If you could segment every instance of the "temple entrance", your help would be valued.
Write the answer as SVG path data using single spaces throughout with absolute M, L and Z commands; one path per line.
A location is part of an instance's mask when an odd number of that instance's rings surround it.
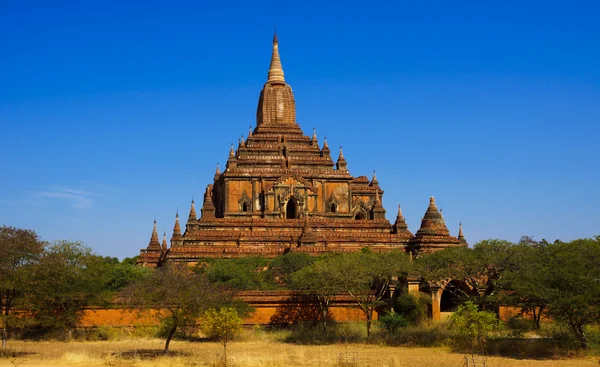
M 287 206 L 286 204 L 286 218 L 289 219 L 294 219 L 298 218 L 298 206 L 296 201 L 293 197 L 288 200 Z
M 465 300 L 469 295 L 476 295 L 476 292 L 472 291 L 463 281 L 453 280 L 447 284 L 444 290 L 441 295 L 440 306 L 440 312 L 454 312 Z
M 357 220 L 361 220 L 365 219 L 365 218 L 362 212 L 358 212 L 355 216 L 356 221 Z

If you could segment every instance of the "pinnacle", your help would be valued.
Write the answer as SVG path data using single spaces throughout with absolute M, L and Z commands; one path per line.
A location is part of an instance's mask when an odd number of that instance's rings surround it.
M 268 82 L 279 84 L 285 84 L 284 74 L 279 54 L 278 45 L 278 40 L 276 32 L 275 32 L 273 40 L 273 45 L 271 61 L 269 70 L 268 75 Z

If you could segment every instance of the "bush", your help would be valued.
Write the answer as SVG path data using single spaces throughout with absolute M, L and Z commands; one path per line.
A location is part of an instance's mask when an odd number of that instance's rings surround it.
M 421 347 L 431 347 L 448 345 L 451 341 L 451 334 L 447 327 L 444 323 L 422 323 L 418 325 L 411 325 L 400 329 L 390 337 L 386 338 L 386 343 L 390 345 L 416 346 Z
M 520 316 L 514 316 L 509 319 L 506 323 L 506 325 L 511 333 L 513 337 L 520 337 L 525 333 L 536 329 L 535 322 L 530 319 L 526 319 Z
M 390 335 L 394 335 L 398 329 L 408 326 L 409 322 L 407 320 L 403 315 L 394 312 L 390 312 L 382 316 L 378 320 L 380 324 Z
M 394 308 L 396 312 L 404 316 L 405 319 L 411 324 L 417 324 L 427 319 L 428 317 L 428 306 L 431 302 L 431 298 L 428 294 L 420 293 L 417 295 L 403 293 L 396 299 Z
M 490 333 L 501 328 L 501 324 L 495 314 L 491 312 L 478 310 L 477 306 L 473 302 L 469 301 L 459 307 L 457 311 L 452 315 L 451 324 L 452 330 L 456 333 L 457 341 L 472 351 L 484 352 L 484 347 L 488 338 Z

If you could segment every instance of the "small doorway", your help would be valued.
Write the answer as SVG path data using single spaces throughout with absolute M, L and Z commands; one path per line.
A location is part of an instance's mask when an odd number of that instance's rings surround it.
M 294 198 L 290 198 L 286 206 L 286 218 L 289 219 L 296 219 L 298 216 L 298 206 L 295 199 Z

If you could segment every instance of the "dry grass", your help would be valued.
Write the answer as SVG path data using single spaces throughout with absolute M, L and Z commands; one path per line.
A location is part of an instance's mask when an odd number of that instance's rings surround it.
M 178 341 L 172 343 L 172 353 L 168 356 L 162 355 L 163 340 L 153 339 L 139 340 L 84 342 L 32 342 L 12 341 L 9 346 L 22 354 L 14 360 L 8 358 L 0 359 L 0 366 L 21 367 L 85 366 L 144 367 L 187 367 L 214 366 L 223 347 L 217 343 L 197 343 Z M 269 367 L 338 366 L 339 355 L 346 352 L 345 345 L 306 346 L 282 343 L 273 337 L 264 336 L 256 339 L 248 338 L 230 344 L 228 353 L 235 367 Z M 462 365 L 463 355 L 449 352 L 446 348 L 411 348 L 382 346 L 363 344 L 349 344 L 347 352 L 358 355 L 358 366 L 366 367 L 375 366 L 414 366 L 457 367 Z M 521 360 L 496 357 L 489 357 L 488 367 L 536 366 L 543 367 L 571 367 L 600 366 L 597 359 L 587 358 L 556 360 Z

